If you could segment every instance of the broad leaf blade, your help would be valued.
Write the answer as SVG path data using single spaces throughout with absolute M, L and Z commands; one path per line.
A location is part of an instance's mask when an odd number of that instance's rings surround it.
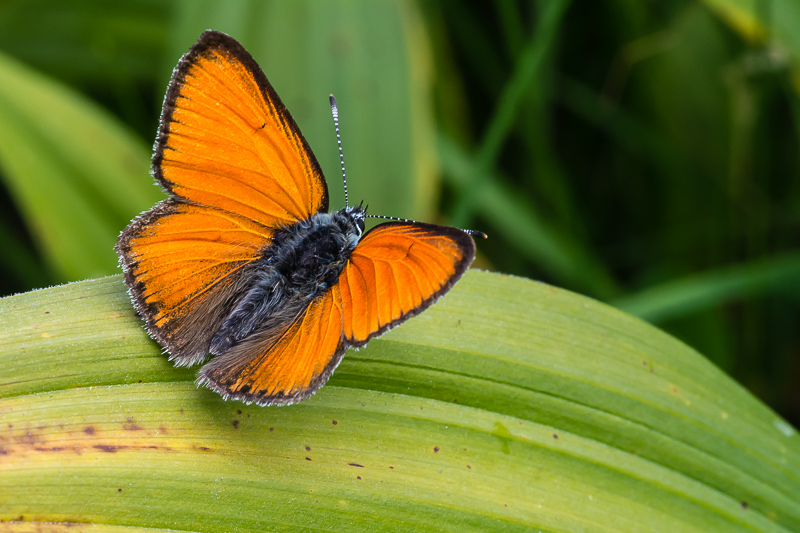
M 0 299 L 0 519 L 74 522 L 193 531 L 339 530 L 436 531 L 539 530 L 556 531 L 791 531 L 800 528 L 800 439 L 792 428 L 697 353 L 652 326 L 592 300 L 523 279 L 471 271 L 449 295 L 425 313 L 371 343 L 367 349 L 348 353 L 329 384 L 307 402 L 284 408 L 262 408 L 224 401 L 215 393 L 194 387 L 194 369 L 175 369 L 145 335 L 117 276 Z

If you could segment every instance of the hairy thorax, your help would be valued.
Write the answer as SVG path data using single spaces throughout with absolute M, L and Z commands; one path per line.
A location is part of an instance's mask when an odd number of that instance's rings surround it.
M 365 211 L 359 207 L 345 209 L 332 213 L 318 213 L 305 220 L 275 230 L 271 243 L 257 263 L 247 295 L 233 310 L 211 341 L 210 353 L 219 355 L 252 333 L 279 335 L 311 302 L 335 283 L 363 232 Z

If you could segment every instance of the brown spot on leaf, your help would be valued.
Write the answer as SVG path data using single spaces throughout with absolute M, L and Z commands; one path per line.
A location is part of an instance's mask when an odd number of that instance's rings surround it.
M 94 448 L 107 453 L 116 453 L 121 449 L 127 448 L 127 446 L 104 445 L 94 445 L 93 448 Z
M 310 451 L 311 450 L 310 446 L 306 445 L 305 448 L 306 451 Z
M 240 415 L 242 414 L 242 411 L 239 409 L 237 409 L 237 414 Z
M 434 453 L 438 453 L 440 449 L 438 446 L 435 446 L 433 449 Z
M 231 423 L 233 428 L 236 429 L 238 429 L 239 424 L 239 420 L 233 420 Z
M 127 431 L 139 431 L 143 429 L 143 427 L 142 427 L 137 424 L 129 423 L 131 424 L 123 424 L 123 429 Z
M 357 479 L 360 480 L 362 479 L 361 476 L 357 476 Z
M 350 466 L 362 468 L 364 467 L 363 465 L 356 463 L 352 462 L 347 464 Z M 390 468 L 392 468 L 391 466 Z
M 554 433 L 553 436 L 554 439 L 558 439 L 559 438 L 558 434 Z
M 309 457 L 305 457 L 305 460 L 309 461 L 313 460 Z
M 745 501 L 742 501 L 741 503 L 741 507 L 746 510 L 747 509 L 749 508 L 749 504 Z
M 332 424 L 335 425 L 339 424 L 338 423 L 338 421 L 336 420 L 332 420 Z
M 95 428 L 91 426 L 86 426 L 83 430 L 84 433 L 88 435 L 94 435 L 96 432 Z

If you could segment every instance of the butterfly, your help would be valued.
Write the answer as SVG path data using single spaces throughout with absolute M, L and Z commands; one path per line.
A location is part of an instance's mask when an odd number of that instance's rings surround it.
M 177 64 L 166 94 L 152 161 L 152 174 L 170 196 L 132 221 L 119 237 L 116 248 L 134 307 L 145 320 L 147 332 L 167 351 L 176 366 L 194 365 L 214 356 L 200 368 L 197 381 L 227 398 L 260 405 L 291 404 L 313 395 L 330 377 L 348 347 L 359 347 L 430 306 L 456 283 L 475 258 L 474 231 L 398 219 L 365 230 L 366 210 L 360 206 L 328 212 L 328 188 L 315 156 L 286 108 L 251 55 L 232 36 L 208 30 Z

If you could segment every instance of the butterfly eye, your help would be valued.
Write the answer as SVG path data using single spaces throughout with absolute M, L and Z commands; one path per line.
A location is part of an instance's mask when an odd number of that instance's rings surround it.
M 358 234 L 359 239 L 364 232 L 365 228 L 366 209 L 361 206 L 346 207 L 343 211 L 349 219 L 349 222 L 355 224 Z

